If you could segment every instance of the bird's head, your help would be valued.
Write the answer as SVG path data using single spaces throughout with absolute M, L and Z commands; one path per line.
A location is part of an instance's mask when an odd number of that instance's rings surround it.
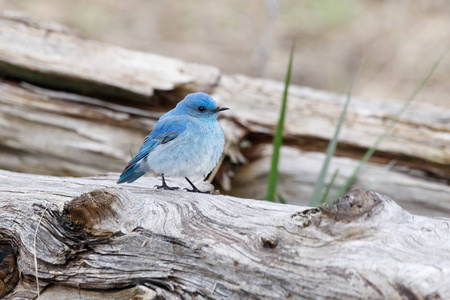
M 212 97 L 205 93 L 199 92 L 187 95 L 177 106 L 177 108 L 188 114 L 194 117 L 200 118 L 204 118 L 217 119 L 218 113 L 222 111 L 229 109 L 225 107 L 219 107 L 216 102 Z

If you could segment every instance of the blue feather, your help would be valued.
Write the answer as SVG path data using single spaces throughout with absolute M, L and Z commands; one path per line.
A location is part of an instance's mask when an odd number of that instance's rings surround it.
M 146 137 L 138 153 L 128 164 L 122 173 L 117 183 L 121 183 L 126 182 L 131 183 L 146 173 L 140 167 L 141 163 L 158 145 L 167 143 L 173 140 L 186 130 L 186 126 L 190 121 L 186 117 L 176 116 L 168 117 L 156 124 L 150 135 Z

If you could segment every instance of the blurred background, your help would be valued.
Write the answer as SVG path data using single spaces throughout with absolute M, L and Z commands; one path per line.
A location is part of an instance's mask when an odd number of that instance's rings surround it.
M 375 98 L 406 99 L 439 55 L 444 52 L 450 38 L 450 3 L 445 0 L 388 1 L 376 0 L 359 1 L 355 0 L 307 0 L 303 1 L 255 0 L 242 1 L 238 0 L 153 1 L 143 0 L 112 1 L 107 0 L 0 0 L 0 10 L 19 10 L 27 12 L 37 21 L 51 21 L 61 23 L 77 31 L 80 36 L 132 49 L 180 58 L 187 61 L 204 63 L 216 66 L 223 72 L 229 74 L 241 73 L 252 76 L 283 80 L 292 38 L 297 42 L 292 83 L 330 91 L 345 93 L 362 56 L 366 55 L 366 63 L 355 94 L 368 99 Z M 446 59 L 416 101 L 427 101 L 439 105 L 449 105 L 450 85 L 448 81 L 450 74 L 450 60 Z

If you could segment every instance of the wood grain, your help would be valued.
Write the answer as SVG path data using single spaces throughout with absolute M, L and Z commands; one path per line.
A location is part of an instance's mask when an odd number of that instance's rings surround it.
M 109 295 L 103 292 L 146 294 L 145 299 L 155 299 L 155 294 L 167 299 L 278 299 L 282 298 L 303 299 L 317 298 L 326 299 L 385 299 L 424 298 L 445 299 L 450 297 L 450 220 L 415 216 L 403 210 L 388 197 L 372 192 L 354 191 L 343 198 L 333 207 L 310 208 L 222 196 L 192 194 L 181 191 L 167 192 L 148 188 L 157 182 L 149 177 L 137 184 L 118 187 L 113 183 L 118 174 L 87 178 L 51 177 L 0 171 L 0 237 L 9 241 L 18 254 L 18 267 L 22 275 L 19 285 L 6 299 L 17 297 L 30 298 L 35 296 L 33 254 L 37 254 L 39 279 L 42 297 L 60 295 L 68 291 L 76 296 L 75 289 L 80 293 L 100 299 L 108 299 Z M 34 233 L 41 215 L 43 219 L 38 229 L 36 249 L 33 244 Z
M 450 110 L 424 103 L 413 103 L 396 124 L 393 131 L 379 146 L 371 161 L 379 163 L 387 163 L 393 159 L 397 159 L 397 164 L 428 172 L 449 183 L 450 173 Z M 242 75 L 223 76 L 214 92 L 214 96 L 231 108 L 232 118 L 247 130 L 245 138 L 256 144 L 272 141 L 273 132 L 277 123 L 284 83 L 265 79 L 247 77 Z M 329 139 L 333 136 L 335 128 L 345 100 L 345 96 L 294 85 L 289 88 L 288 104 L 284 130 L 285 144 L 309 151 L 318 151 L 325 152 Z M 365 99 L 354 98 L 350 103 L 340 137 L 336 155 L 360 159 L 366 151 L 384 131 L 387 125 L 401 109 L 403 105 L 402 101 Z
M 437 182 L 430 181 L 422 172 L 411 173 L 411 171 L 400 166 L 395 166 L 387 170 L 385 166 L 369 162 L 361 171 L 352 188 L 368 189 L 373 190 L 396 199 L 397 203 L 403 208 L 415 214 L 440 217 L 450 217 L 450 186 Z M 325 153 L 309 151 L 303 151 L 291 146 L 282 146 L 278 169 L 280 180 L 277 191 L 284 198 L 287 203 L 305 206 L 309 204 L 322 165 L 325 158 Z M 272 153 L 272 144 L 260 144 L 252 150 L 258 153 L 258 158 L 242 166 L 232 179 L 230 195 L 258 199 L 266 199 L 266 188 Z M 330 192 L 330 196 L 336 195 L 339 189 L 351 176 L 353 171 L 358 165 L 359 161 L 343 157 L 335 157 L 330 162 L 329 171 L 325 180 L 326 186 L 330 182 L 334 171 L 339 170 L 338 175 Z
M 170 91 L 179 90 L 181 94 L 191 91 L 211 91 L 212 86 L 216 84 L 220 76 L 219 70 L 215 67 L 192 63 L 187 63 L 180 60 L 153 54 L 134 51 L 81 38 L 66 30 L 55 30 L 54 27 L 49 28 L 46 24 L 34 22 L 30 19 L 13 17 L 3 15 L 0 19 L 0 74 L 6 76 L 45 86 L 77 92 L 82 94 L 120 99 L 126 99 L 133 102 L 154 102 L 158 99 L 153 97 L 156 91 Z

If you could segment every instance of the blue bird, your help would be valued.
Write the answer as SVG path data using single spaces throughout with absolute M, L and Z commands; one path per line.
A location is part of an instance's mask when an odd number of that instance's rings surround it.
M 128 164 L 116 183 L 133 182 L 150 170 L 162 175 L 162 185 L 155 187 L 159 189 L 171 190 L 180 189 L 176 187 L 171 187 L 166 184 L 164 176 L 184 177 L 193 188 L 185 190 L 192 192 L 200 192 L 187 176 L 205 176 L 214 169 L 222 154 L 224 146 L 224 132 L 217 120 L 218 112 L 229 109 L 225 107 L 218 107 L 215 100 L 207 94 L 199 92 L 190 94 L 177 104 L 175 108 L 160 117 L 153 130 L 145 139 L 138 153 Z

